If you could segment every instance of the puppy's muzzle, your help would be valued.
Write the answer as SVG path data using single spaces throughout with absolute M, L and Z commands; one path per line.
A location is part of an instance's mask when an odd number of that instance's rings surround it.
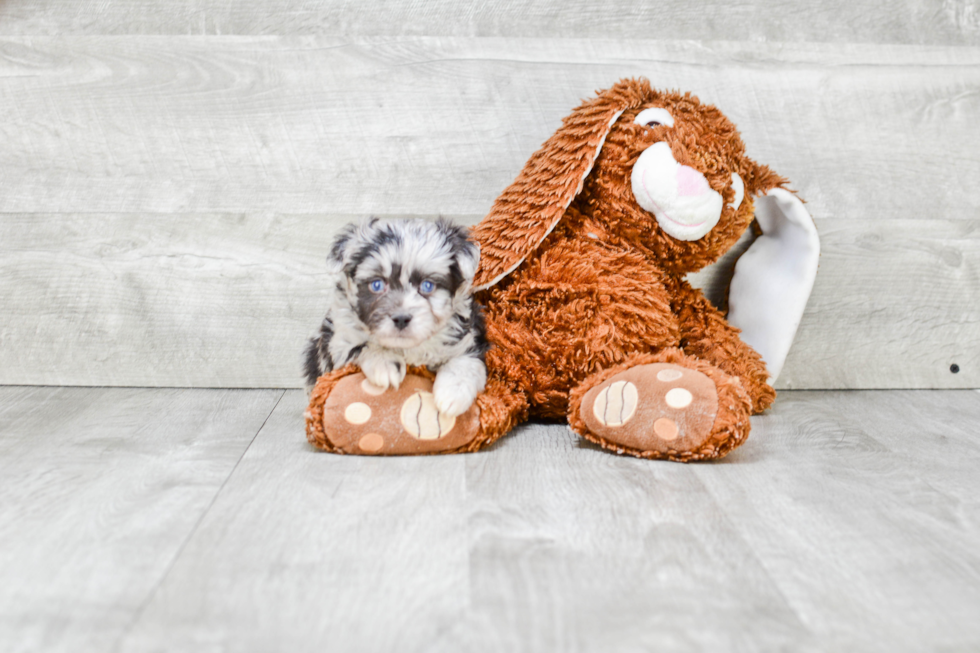
M 404 330 L 408 326 L 412 319 L 412 316 L 408 314 L 399 314 L 391 317 L 392 321 L 398 330 L 400 331 Z

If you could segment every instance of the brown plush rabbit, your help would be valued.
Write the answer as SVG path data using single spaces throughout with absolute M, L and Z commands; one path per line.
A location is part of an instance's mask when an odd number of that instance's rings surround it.
M 488 386 L 469 413 L 456 420 L 441 419 L 431 403 L 431 373 L 414 369 L 411 383 L 381 395 L 366 393 L 362 375 L 352 366 L 322 376 L 314 389 L 307 417 L 307 435 L 313 444 L 329 451 L 385 454 L 475 451 L 529 418 L 564 419 L 583 437 L 619 453 L 684 461 L 720 457 L 745 440 L 750 428 L 749 415 L 766 409 L 776 397 L 771 385 L 786 356 L 814 280 L 819 245 L 811 218 L 780 176 L 747 158 L 736 128 L 720 111 L 689 94 L 657 91 L 644 79 L 624 80 L 578 107 L 529 162 L 472 232 L 482 251 L 475 286 L 486 313 Z M 684 278 L 715 261 L 737 242 L 756 216 L 762 234 L 738 262 L 729 293 L 729 320 Z M 355 424 L 348 417 L 352 403 L 366 407 L 354 413 L 373 416 Z

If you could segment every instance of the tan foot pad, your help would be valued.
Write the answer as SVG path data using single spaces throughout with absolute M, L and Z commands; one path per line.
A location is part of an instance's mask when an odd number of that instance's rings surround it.
M 674 453 L 694 450 L 705 441 L 710 434 L 717 413 L 718 399 L 714 382 L 702 373 L 673 364 L 656 363 L 633 367 L 610 378 L 588 391 L 581 404 L 581 417 L 590 431 L 608 441 L 642 451 L 657 451 L 663 453 Z
M 355 454 L 388 455 L 434 453 L 454 450 L 467 444 L 475 438 L 479 430 L 479 409 L 474 405 L 464 414 L 454 418 L 439 414 L 435 406 L 431 380 L 408 374 L 398 390 L 383 390 L 369 383 L 361 372 L 340 379 L 324 405 L 323 429 L 332 444 L 342 451 Z

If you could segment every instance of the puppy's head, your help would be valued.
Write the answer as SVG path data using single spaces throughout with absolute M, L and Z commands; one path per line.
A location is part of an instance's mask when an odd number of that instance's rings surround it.
M 361 225 L 351 225 L 337 237 L 328 259 L 335 271 L 344 276 L 341 286 L 354 314 L 370 332 L 372 339 L 383 347 L 404 349 L 416 347 L 434 335 L 469 298 L 473 277 L 479 261 L 479 249 L 468 237 L 466 230 L 441 219 L 435 222 L 421 220 L 387 221 L 373 219 Z

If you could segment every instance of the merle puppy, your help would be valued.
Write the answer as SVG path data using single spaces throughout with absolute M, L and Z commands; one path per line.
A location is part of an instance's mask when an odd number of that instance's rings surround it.
M 327 261 L 336 277 L 330 291 L 329 309 L 317 336 L 311 339 L 306 351 L 305 370 L 308 384 L 312 386 L 320 375 L 351 362 L 359 366 L 369 381 L 380 388 L 398 387 L 404 378 L 407 365 L 427 366 L 436 373 L 433 391 L 436 406 L 443 415 L 456 416 L 465 413 L 486 383 L 485 353 L 488 347 L 480 307 L 472 300 L 471 285 L 479 260 L 479 247 L 469 239 L 466 230 L 442 219 L 432 223 L 424 220 L 384 221 L 375 218 L 361 225 L 348 225 L 335 240 Z

